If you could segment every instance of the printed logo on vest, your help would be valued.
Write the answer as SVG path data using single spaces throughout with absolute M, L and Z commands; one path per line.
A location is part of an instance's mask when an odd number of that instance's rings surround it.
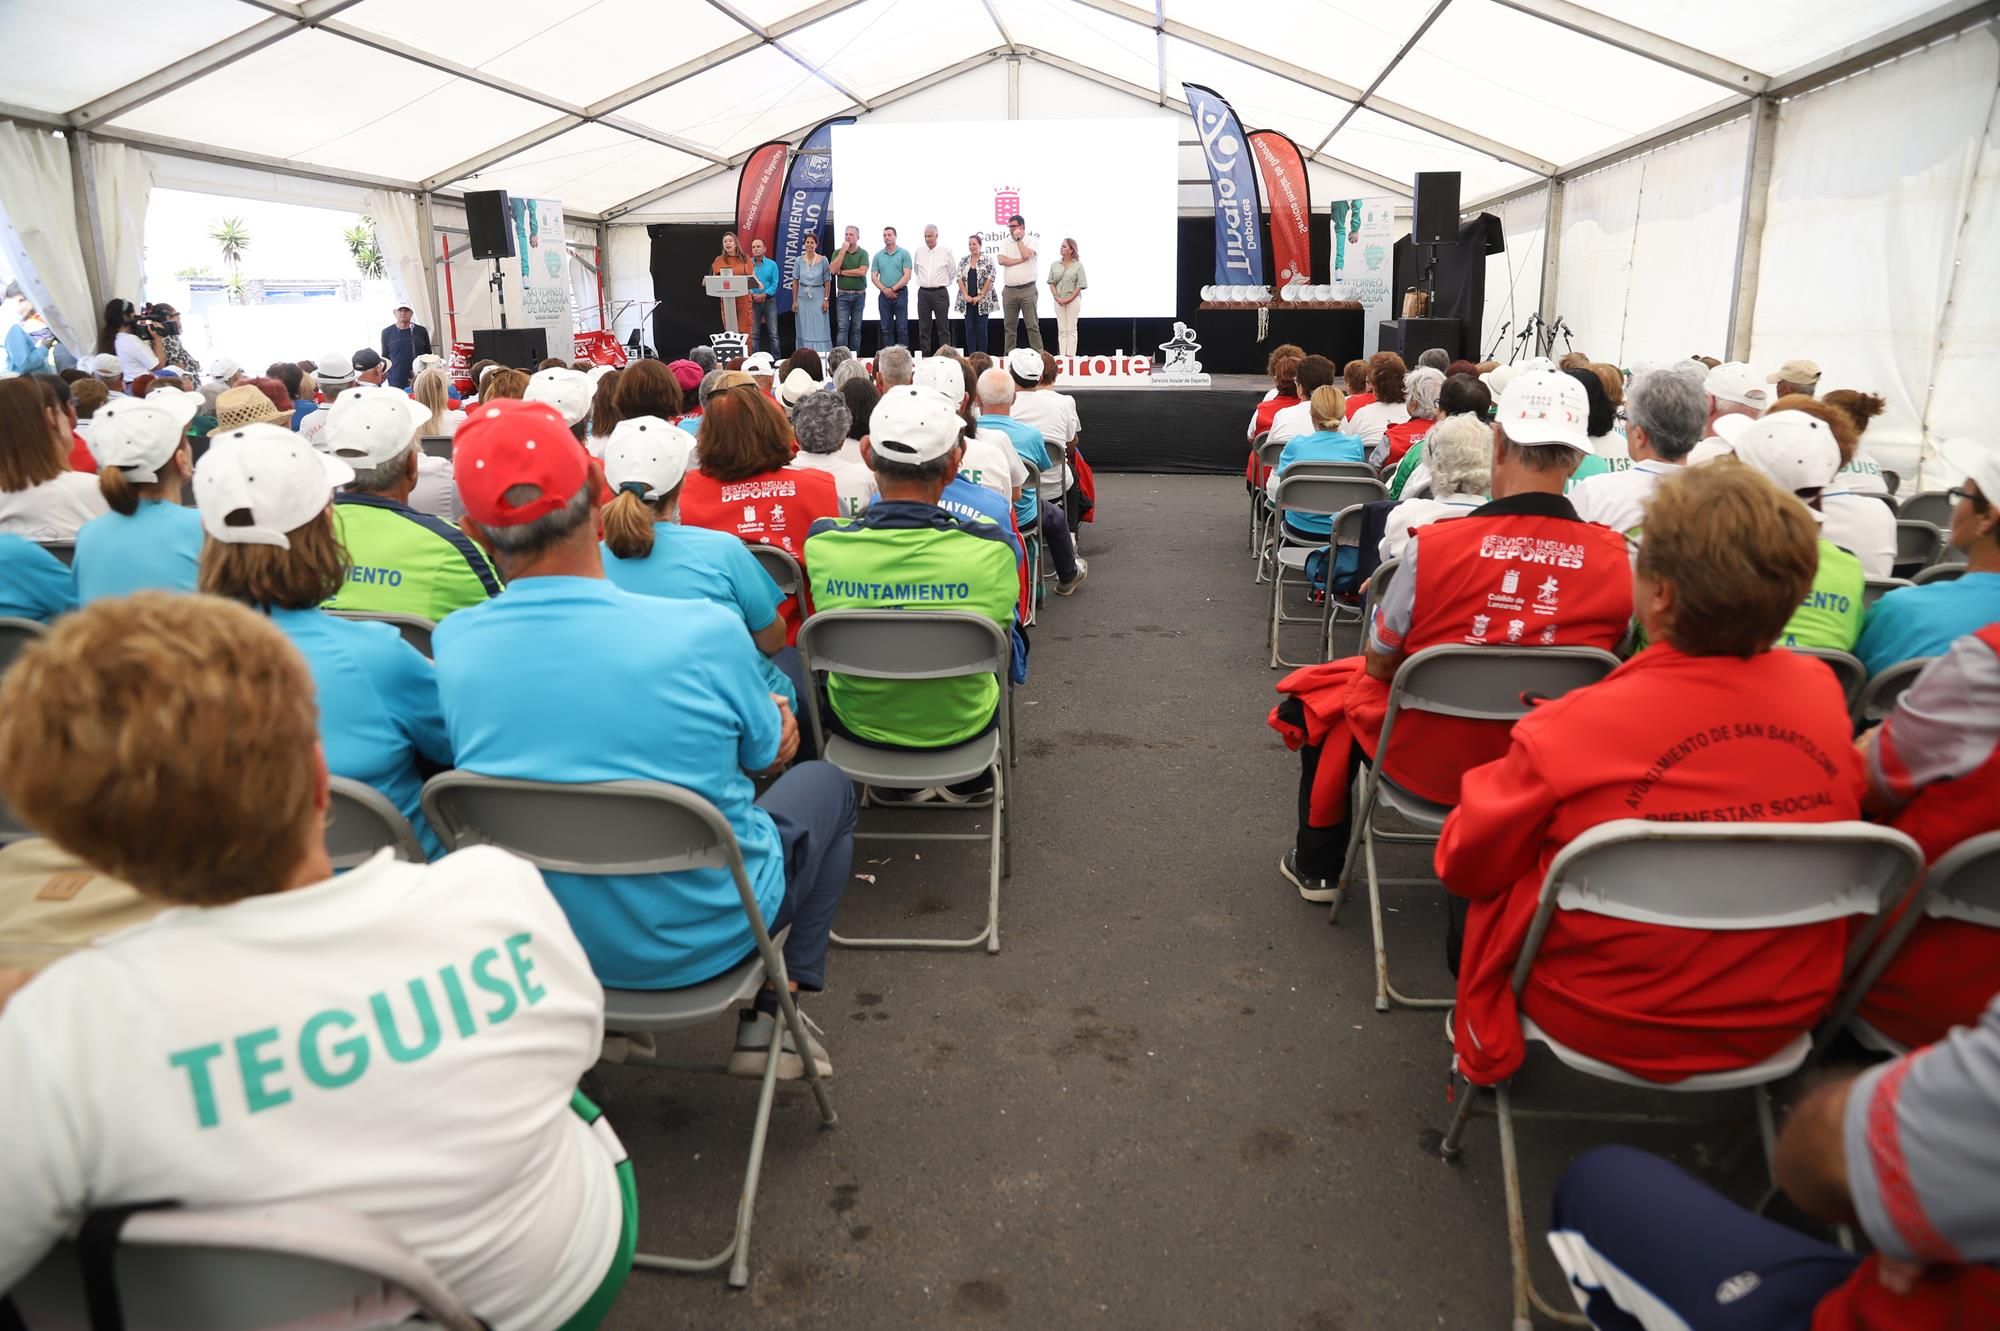
M 1737 1301 L 1755 1291 L 1761 1284 L 1761 1277 L 1756 1272 L 1744 1272 L 1724 1280 L 1717 1288 L 1715 1297 L 1718 1304 L 1726 1305 Z
M 1466 641 L 1477 644 L 1483 644 L 1486 640 L 1487 631 L 1491 621 L 1491 617 L 1484 614 L 1476 614 L 1472 619 L 1470 632 L 1466 637 Z

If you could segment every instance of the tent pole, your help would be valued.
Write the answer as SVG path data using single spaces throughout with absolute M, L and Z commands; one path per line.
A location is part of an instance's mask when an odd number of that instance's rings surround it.
M 100 313 L 114 294 L 136 301 L 141 293 L 114 293 L 112 276 L 107 265 L 93 158 L 90 152 L 90 134 L 81 130 L 67 130 L 65 135 L 70 156 L 77 227 L 93 310 Z
M 1010 55 L 1006 58 L 1007 70 L 1007 119 L 1012 120 L 1020 120 L 1020 97 L 1021 57 L 1017 55 Z
M 425 289 L 430 311 L 431 327 L 437 327 L 443 310 L 439 297 L 437 266 L 432 257 L 437 238 L 434 229 L 432 208 L 433 196 L 429 190 L 417 192 L 418 222 L 421 243 L 419 252 L 424 255 Z
M 1761 266 L 1762 239 L 1767 212 L 1769 187 L 1773 168 L 1778 102 L 1767 95 L 1753 101 L 1744 172 L 1744 184 L 1727 339 L 1727 354 L 1730 361 L 1747 361 L 1750 351 Z
M 1557 307 L 1565 188 L 1565 181 L 1559 176 L 1548 181 L 1548 200 L 1544 230 L 1544 263 L 1537 309 L 1544 324 L 1553 322 L 1560 313 Z M 1540 355 L 1539 341 L 1530 354 Z
M 610 253 L 608 224 L 600 221 L 595 227 L 596 249 L 596 277 L 598 293 L 598 326 L 600 330 L 615 333 L 606 300 L 608 284 L 607 272 Z

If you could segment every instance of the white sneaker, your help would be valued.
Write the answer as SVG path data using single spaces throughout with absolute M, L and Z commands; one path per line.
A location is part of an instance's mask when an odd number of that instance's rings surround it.
M 755 1079 L 764 1076 L 772 1037 L 778 1026 L 775 1016 L 752 1008 L 741 1012 L 735 1047 L 728 1064 L 728 1073 L 733 1076 Z M 785 1030 L 779 1047 L 778 1074 L 779 1080 L 798 1080 L 805 1076 L 804 1060 L 798 1055 L 790 1030 Z M 831 1077 L 833 1070 L 826 1052 L 814 1035 L 824 1033 L 801 1011 L 801 1022 L 808 1030 L 808 1052 L 813 1059 L 817 1075 L 822 1078 Z
M 1086 579 L 1088 571 L 1088 560 L 1078 556 L 1076 576 L 1066 582 L 1059 581 L 1055 590 L 1057 595 L 1068 597 L 1074 593 Z

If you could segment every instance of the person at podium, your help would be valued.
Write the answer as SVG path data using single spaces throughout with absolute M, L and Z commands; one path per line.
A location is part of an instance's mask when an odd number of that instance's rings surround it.
M 739 247 L 736 234 L 732 231 L 723 233 L 720 253 L 711 263 L 709 271 L 711 275 L 720 276 L 734 275 L 748 277 L 751 273 L 751 260 Z M 719 301 L 721 328 L 727 330 L 738 331 L 748 335 L 751 329 L 752 302 L 748 294 L 734 299 L 735 310 L 733 323 L 730 314 L 731 299 L 725 298 Z

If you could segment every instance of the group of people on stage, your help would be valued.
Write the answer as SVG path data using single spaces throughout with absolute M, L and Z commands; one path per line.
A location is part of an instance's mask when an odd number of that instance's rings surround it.
M 1039 255 L 1021 214 L 1008 219 L 1009 237 L 989 256 L 978 233 L 968 237 L 968 253 L 961 259 L 939 241 L 938 227 L 927 224 L 919 249 L 900 246 L 896 227 L 884 227 L 881 248 L 872 254 L 860 244 L 859 227 L 846 226 L 842 245 L 830 255 L 821 253 L 816 231 L 806 231 L 790 276 L 783 274 L 761 240 L 752 240 L 746 255 L 735 232 L 724 232 L 720 253 L 710 264 L 711 275 L 743 274 L 751 279 L 751 295 L 721 300 L 723 325 L 746 333 L 750 350 L 783 354 L 777 321 L 781 293 L 789 289 L 796 318 L 796 346 L 826 353 L 837 343 L 859 354 L 866 297 L 874 290 L 883 346 L 899 344 L 929 356 L 952 342 L 951 325 L 954 313 L 962 325 L 958 345 L 969 353 L 988 350 L 988 323 L 996 307 L 1002 312 L 1002 352 L 1014 350 L 1024 324 L 1026 344 L 1042 351 L 1037 280 Z M 1075 239 L 1064 238 L 1044 280 L 1055 303 L 1059 355 L 1075 357 L 1082 295 L 1088 284 Z M 916 287 L 915 339 L 910 319 L 910 287 Z

